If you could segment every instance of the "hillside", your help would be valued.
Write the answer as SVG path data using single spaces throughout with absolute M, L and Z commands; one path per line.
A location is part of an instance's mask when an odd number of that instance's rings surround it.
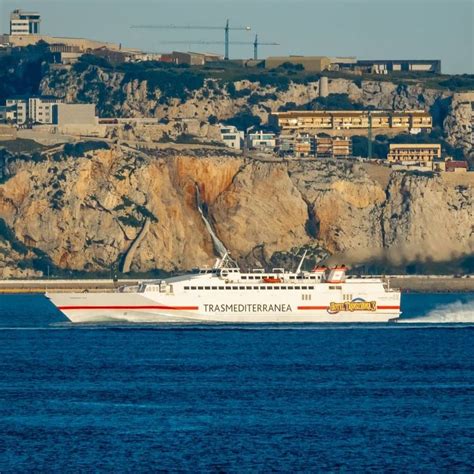
M 186 143 L 210 142 L 218 138 L 217 122 L 232 123 L 245 130 L 250 124 L 267 128 L 271 111 L 293 109 L 426 109 L 433 115 L 434 127 L 432 133 L 397 138 L 441 142 L 446 153 L 474 160 L 471 119 L 474 88 L 472 76 L 419 76 L 404 74 L 388 76 L 350 76 L 339 73 L 325 73 L 329 80 L 329 97 L 321 98 L 319 92 L 320 75 L 283 69 L 273 70 L 237 68 L 224 64 L 211 68 L 172 67 L 154 62 L 114 66 L 88 55 L 70 69 L 53 67 L 44 44 L 0 59 L 0 100 L 16 94 L 45 94 L 73 102 L 94 102 L 101 117 L 157 118 L 154 127 L 133 124 L 111 131 L 106 142 L 66 145 L 63 150 L 49 153 L 46 148 L 25 143 L 0 149 L 0 276 L 21 276 L 45 273 L 96 272 L 107 275 L 124 265 L 134 271 L 178 271 L 213 262 L 216 254 L 213 242 L 197 208 L 196 184 L 204 201 L 204 209 L 216 234 L 243 266 L 274 266 L 291 263 L 299 248 L 311 249 L 312 260 L 325 257 L 378 271 L 473 271 L 473 173 L 463 176 L 416 175 L 369 164 L 307 160 L 265 161 L 243 157 L 225 148 Z M 154 141 L 158 149 L 138 152 L 116 141 Z
M 324 72 L 329 79 L 329 97 L 319 99 L 319 74 L 282 68 L 272 70 L 238 67 L 230 63 L 219 63 L 213 66 L 197 67 L 174 66 L 158 62 L 128 63 L 113 66 L 102 58 L 86 55 L 70 69 L 58 68 L 52 62 L 45 44 L 24 48 L 12 55 L 0 58 L 0 104 L 8 97 L 19 94 L 36 94 L 49 95 L 73 102 L 94 102 L 101 117 L 155 117 L 161 124 L 150 139 L 175 138 L 182 132 L 213 140 L 217 132 L 213 124 L 222 121 L 235 124 L 242 129 L 255 125 L 267 126 L 269 112 L 294 108 L 311 109 L 381 108 L 403 110 L 416 108 L 429 110 L 433 117 L 435 127 L 433 139 L 442 142 L 448 154 L 458 157 L 473 158 L 471 130 L 471 104 L 474 100 L 474 77 L 469 75 L 453 76 L 427 74 L 395 73 L 389 76 L 371 75 L 356 76 L 337 72 Z M 133 128 L 126 133 L 132 137 L 141 135 L 144 130 Z
M 216 255 L 212 239 L 197 209 L 196 190 L 198 186 L 209 220 L 219 238 L 241 264 L 251 267 L 259 265 L 269 266 L 292 262 L 299 249 L 308 248 L 313 259 L 332 255 L 331 260 L 359 265 L 364 264 L 385 270 L 416 265 L 421 269 L 470 256 L 473 252 L 473 179 L 470 174 L 462 176 L 436 176 L 394 172 L 384 168 L 354 163 L 323 163 L 313 160 L 297 160 L 286 162 L 268 162 L 234 156 L 220 149 L 177 150 L 165 147 L 146 154 L 123 147 L 97 144 L 24 160 L 3 154 L 0 191 L 1 245 L 1 277 L 45 271 L 47 265 L 54 272 L 69 270 L 109 273 L 113 269 L 122 266 L 125 256 L 146 224 L 147 228 L 131 260 L 131 270 L 143 272 L 152 270 L 177 271 L 212 263 Z
M 426 109 L 432 114 L 435 128 L 433 139 L 441 142 L 450 156 L 473 158 L 471 130 L 471 104 L 474 100 L 474 82 L 469 76 L 460 78 L 433 76 L 415 78 L 409 75 L 391 76 L 351 76 L 340 73 L 325 73 L 329 78 L 329 97 L 319 98 L 319 74 L 281 70 L 269 71 L 243 68 L 215 70 L 162 67 L 154 63 L 142 65 L 128 64 L 113 68 L 102 61 L 91 65 L 88 59 L 76 64 L 69 70 L 47 70 L 38 86 L 41 94 L 56 96 L 71 101 L 96 103 L 100 115 L 106 117 L 155 117 L 162 125 L 162 136 L 175 137 L 183 132 L 206 138 L 216 138 L 216 130 L 211 125 L 220 122 L 231 123 L 244 130 L 253 125 L 268 127 L 269 114 L 273 111 L 292 109 L 340 109 L 365 108 L 406 110 L 411 109 Z

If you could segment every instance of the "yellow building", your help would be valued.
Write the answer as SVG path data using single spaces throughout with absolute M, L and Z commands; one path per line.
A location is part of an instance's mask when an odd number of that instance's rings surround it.
M 342 130 L 365 129 L 369 128 L 369 111 L 362 111 L 332 110 L 334 111 L 297 111 L 277 112 L 273 113 L 271 118 L 281 130 L 285 131 L 333 129 L 334 130 Z M 421 130 L 431 129 L 432 125 L 432 116 L 427 112 L 418 110 L 394 112 L 377 110 L 370 112 L 372 123 L 372 128 L 377 129 L 399 129 L 400 131 Z
M 352 142 L 350 138 L 344 137 L 317 137 L 316 142 L 316 154 L 318 157 L 341 158 L 348 157 L 352 155 Z
M 408 167 L 413 166 L 434 169 L 434 162 L 437 162 L 438 166 L 441 159 L 441 144 L 390 144 L 387 159 L 390 163 L 403 165 Z
M 331 60 L 329 57 L 321 56 L 281 56 L 276 57 L 268 57 L 265 61 L 265 69 L 273 69 L 278 67 L 286 63 L 294 65 L 302 65 L 306 71 L 319 72 L 330 69 L 331 64 Z

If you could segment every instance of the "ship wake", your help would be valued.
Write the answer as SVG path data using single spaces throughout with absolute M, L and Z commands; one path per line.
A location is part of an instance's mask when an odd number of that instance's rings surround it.
M 448 323 L 456 323 L 465 324 L 474 323 L 474 301 L 466 302 L 457 301 L 449 304 L 440 306 L 432 310 L 425 316 L 413 318 L 401 319 L 397 322 L 402 323 L 433 323 L 437 324 Z

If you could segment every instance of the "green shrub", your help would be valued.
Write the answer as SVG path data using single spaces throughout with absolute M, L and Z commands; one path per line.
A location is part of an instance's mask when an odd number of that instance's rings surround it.
M 136 209 L 144 218 L 148 218 L 149 219 L 153 222 L 158 222 L 158 218 L 150 211 L 144 206 L 142 205 L 136 205 Z
M 118 217 L 119 221 L 123 223 L 124 225 L 136 228 L 138 228 L 142 226 L 142 222 L 140 221 L 132 215 L 129 215 L 125 216 L 120 216 Z
M 110 149 L 109 144 L 103 141 L 86 141 L 88 142 L 68 143 L 64 146 L 64 155 L 72 157 L 82 157 L 85 153 L 96 150 L 103 149 Z
M 184 102 L 190 95 L 194 91 L 203 87 L 204 83 L 204 76 L 201 72 L 191 71 L 179 71 L 171 70 L 157 69 L 135 72 L 137 71 L 129 72 L 124 76 L 123 85 L 135 79 L 142 81 L 147 81 L 148 89 L 148 97 L 151 99 L 155 98 L 156 90 L 160 90 L 164 103 L 170 98 L 177 98 Z
M 252 115 L 249 111 L 245 111 L 229 119 L 223 121 L 223 124 L 228 125 L 232 125 L 236 127 L 240 130 L 246 130 L 251 127 L 258 127 L 261 125 L 261 121 L 260 117 Z

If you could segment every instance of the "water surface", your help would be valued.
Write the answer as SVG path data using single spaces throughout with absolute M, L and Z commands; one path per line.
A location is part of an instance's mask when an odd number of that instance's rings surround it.
M 388 470 L 473 472 L 474 466 L 474 323 L 474 295 L 406 295 L 402 303 L 406 324 L 368 325 L 232 326 L 70 325 L 46 300 L 38 296 L 0 296 L 0 471 L 137 471 L 166 470 L 243 472 L 254 471 L 347 471 Z

